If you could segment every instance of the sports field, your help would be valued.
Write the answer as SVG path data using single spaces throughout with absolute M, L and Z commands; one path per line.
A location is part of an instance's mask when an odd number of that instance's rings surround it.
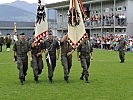
M 27 75 L 25 84 L 23 86 L 19 84 L 18 73 L 18 71 L 15 63 L 13 62 L 12 57 L 13 51 L 7 52 L 3 48 L 3 52 L 0 52 L 0 100 L 133 100 L 133 53 L 129 52 L 126 53 L 126 58 L 125 63 L 119 63 L 118 52 L 114 51 L 98 50 L 94 50 L 94 55 L 93 53 L 94 60 L 91 61 L 91 65 L 89 70 L 90 72 L 90 83 L 88 84 L 83 81 L 79 79 L 81 72 L 80 62 L 78 62 L 76 56 L 76 51 L 73 55 L 73 66 L 71 70 L 70 77 L 70 83 L 66 83 L 63 78 L 63 68 L 62 68 L 60 60 L 57 61 L 57 64 L 53 80 L 54 81 L 51 85 L 48 81 L 47 76 L 47 68 L 46 63 L 44 58 L 43 56 L 44 64 L 45 65 L 41 75 L 39 78 L 39 84 L 36 84 L 33 79 L 33 74 L 32 69 L 30 66 L 30 61 L 29 64 L 28 73 Z

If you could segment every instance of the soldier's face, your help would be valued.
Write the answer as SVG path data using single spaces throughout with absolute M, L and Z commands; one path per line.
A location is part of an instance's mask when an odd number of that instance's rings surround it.
M 20 38 L 21 40 L 25 40 L 25 35 L 21 35 Z
M 53 37 L 52 33 L 51 35 L 50 33 L 48 36 L 48 39 L 52 39 Z

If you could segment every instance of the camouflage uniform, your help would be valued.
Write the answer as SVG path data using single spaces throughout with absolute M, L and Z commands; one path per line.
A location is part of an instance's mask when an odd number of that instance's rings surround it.
M 37 54 L 42 52 L 42 44 L 41 43 L 38 45 L 33 47 L 31 46 L 30 48 L 32 60 L 31 63 L 31 67 L 33 68 L 34 78 L 35 81 L 38 82 L 38 75 L 40 75 L 44 66 L 43 64 L 42 55 L 41 53 L 38 57 Z
M 119 41 L 119 50 L 118 48 L 119 52 L 119 57 L 121 61 L 121 63 L 123 63 L 125 59 L 124 55 L 125 57 L 125 50 L 126 42 L 122 37 Z
M 29 45 L 27 41 L 23 41 L 19 40 L 15 42 L 14 45 L 13 49 L 16 53 L 17 61 L 17 67 L 19 71 L 19 78 L 22 82 L 25 81 L 25 77 L 27 73 L 28 67 L 28 58 L 27 53 L 29 50 Z
M 80 52 L 80 56 L 79 56 L 81 63 L 81 65 L 83 69 L 82 74 L 80 78 L 81 79 L 83 80 L 84 75 L 87 83 L 88 83 L 88 78 L 89 74 L 88 71 L 90 64 L 90 44 L 87 40 L 86 42 L 84 41 L 78 46 L 77 51 L 78 52 Z
M 73 49 L 69 42 L 66 40 L 60 43 L 61 47 L 61 60 L 64 71 L 64 79 L 67 81 L 69 77 L 70 70 L 72 65 L 72 54 L 68 56 L 67 57 L 67 53 L 72 51 Z
M 46 50 L 48 50 L 48 52 L 50 56 L 51 62 L 51 66 L 48 59 L 46 59 L 47 64 L 48 68 L 48 77 L 51 82 L 53 76 L 54 70 L 56 66 L 56 49 L 59 49 L 60 48 L 59 45 L 58 41 L 53 39 L 48 39 L 44 41 L 43 49 Z

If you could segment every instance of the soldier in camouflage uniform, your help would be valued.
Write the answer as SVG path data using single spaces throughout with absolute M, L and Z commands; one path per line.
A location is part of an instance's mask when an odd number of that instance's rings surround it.
M 48 40 L 47 38 L 44 42 L 43 48 L 45 51 L 46 56 L 46 60 L 48 68 L 48 77 L 50 82 L 52 83 L 53 74 L 56 66 L 56 58 L 58 61 L 60 49 L 59 44 L 57 40 L 53 39 L 53 35 L 52 31 L 49 30 L 48 33 Z M 57 54 L 56 52 L 57 50 Z
M 42 49 L 43 51 L 42 47 L 42 43 L 37 44 L 39 43 L 37 42 L 33 42 L 31 45 L 30 49 L 31 61 L 31 67 L 33 68 L 34 78 L 35 82 L 38 83 L 38 81 L 39 83 L 38 78 L 41 73 L 44 66 L 43 64 L 42 55 Z
M 119 45 L 119 50 L 118 48 L 119 53 L 119 57 L 121 61 L 120 63 L 124 63 L 125 57 L 124 58 L 125 54 L 126 44 L 126 40 L 125 42 L 123 35 L 120 36 Z
M 28 67 L 28 58 L 27 53 L 29 50 L 29 44 L 26 40 L 25 34 L 23 33 L 21 33 L 20 36 L 20 40 L 16 41 L 14 44 L 13 51 L 14 49 L 14 58 L 16 55 L 17 59 L 17 67 L 19 71 L 19 77 L 21 85 L 23 85 L 25 80 L 25 77 L 27 73 Z M 14 59 L 16 59 L 15 57 Z
M 84 39 L 81 43 L 77 48 L 77 53 L 78 61 L 79 59 L 81 61 L 81 65 L 83 69 L 80 79 L 83 80 L 85 75 L 85 79 L 88 84 L 89 82 L 88 78 L 89 76 L 89 72 L 88 71 L 90 64 L 90 42 L 89 44 L 88 39 L 87 35 L 85 39 L 84 37 Z
M 72 64 L 72 54 L 74 51 L 74 49 L 70 44 L 67 39 L 68 39 L 68 35 L 64 35 L 63 39 L 62 37 L 60 41 L 61 49 L 61 60 L 64 71 L 64 79 L 68 84 L 69 80 L 69 75 Z

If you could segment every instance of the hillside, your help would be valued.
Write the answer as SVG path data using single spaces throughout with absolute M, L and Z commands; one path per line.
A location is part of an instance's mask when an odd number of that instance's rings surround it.
M 5 21 L 15 21 L 13 20 L 18 21 L 35 21 L 35 17 L 36 15 L 34 13 L 27 11 L 24 10 L 19 8 L 7 5 L 0 5 L 0 20 Z

